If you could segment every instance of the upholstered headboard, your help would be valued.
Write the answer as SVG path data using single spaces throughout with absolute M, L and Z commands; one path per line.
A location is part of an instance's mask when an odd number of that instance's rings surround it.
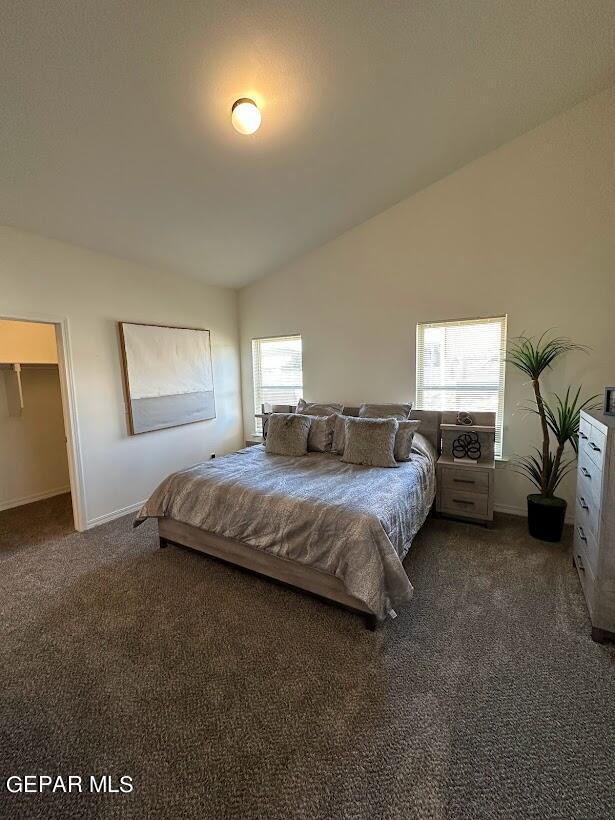
M 440 429 L 441 419 L 441 412 L 430 410 L 417 410 L 413 409 L 410 414 L 411 419 L 421 420 L 421 424 L 418 430 L 418 432 L 431 442 L 435 449 L 438 456 L 440 455 L 441 447 L 441 433 Z
M 421 420 L 421 424 L 418 432 L 426 438 L 434 447 L 438 455 L 440 454 L 441 444 L 441 435 L 440 431 L 441 415 L 441 411 L 421 410 L 412 409 L 409 419 Z M 358 416 L 359 412 L 359 406 L 349 406 L 343 405 L 343 415 Z

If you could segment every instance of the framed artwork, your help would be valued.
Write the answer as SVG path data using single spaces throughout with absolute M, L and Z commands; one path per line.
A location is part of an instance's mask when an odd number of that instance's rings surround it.
M 604 414 L 609 415 L 615 416 L 615 387 L 605 387 Z
M 133 435 L 215 418 L 215 408 L 210 336 L 209 330 L 133 323 L 119 322 L 119 329 L 130 431 Z

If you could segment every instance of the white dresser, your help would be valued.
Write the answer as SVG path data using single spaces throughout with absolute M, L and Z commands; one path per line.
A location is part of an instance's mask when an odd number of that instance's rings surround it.
M 607 416 L 600 412 L 582 412 L 580 423 L 573 551 L 573 561 L 577 569 L 589 611 L 592 624 L 592 638 L 597 641 L 615 639 L 615 416 Z

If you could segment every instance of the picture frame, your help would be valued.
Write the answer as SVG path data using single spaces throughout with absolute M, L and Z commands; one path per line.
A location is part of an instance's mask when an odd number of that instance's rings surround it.
M 118 322 L 129 432 L 133 435 L 214 419 L 216 415 L 211 350 L 211 335 L 208 329 L 132 322 Z
M 615 416 L 615 386 L 605 387 L 605 392 L 604 407 L 603 411 L 605 415 Z

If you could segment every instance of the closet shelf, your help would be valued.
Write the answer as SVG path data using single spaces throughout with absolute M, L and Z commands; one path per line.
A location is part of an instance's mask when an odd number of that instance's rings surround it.
M 17 362 L 19 363 L 11 362 L 0 362 L 0 369 L 6 370 L 7 369 L 13 369 L 17 363 L 21 369 L 28 368 L 57 368 L 58 364 L 54 362 Z

